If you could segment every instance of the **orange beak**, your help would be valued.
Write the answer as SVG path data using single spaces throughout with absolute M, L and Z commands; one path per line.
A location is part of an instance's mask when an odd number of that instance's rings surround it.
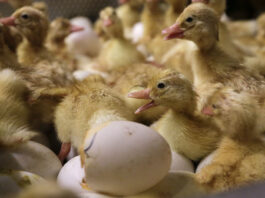
M 132 92 L 128 94 L 129 99 L 130 98 L 143 99 L 151 99 L 150 96 L 150 94 L 151 90 L 149 89 L 145 89 L 140 91 L 134 92 Z
M 15 18 L 11 16 L 11 17 L 0 18 L 0 23 L 2 23 L 4 25 L 11 26 L 15 26 Z
M 214 116 L 214 112 L 212 107 L 211 106 L 207 106 L 203 108 L 202 112 L 204 115 L 213 116 Z
M 108 27 L 114 24 L 114 23 L 109 17 L 107 20 L 106 18 L 103 22 L 103 25 L 106 27 Z
M 84 30 L 84 27 L 79 26 L 71 24 L 70 31 L 70 33 L 79 32 Z
M 129 93 L 128 96 L 129 98 L 144 99 L 151 99 L 150 96 L 151 89 L 150 91 L 150 89 L 147 89 L 143 90 L 136 92 Z M 138 114 L 151 108 L 157 106 L 153 100 L 152 101 L 138 108 L 135 112 L 135 114 Z
M 175 24 L 163 30 L 162 33 L 164 35 L 166 35 L 164 39 L 167 40 L 173 39 L 176 38 L 183 38 L 184 36 L 184 32 L 186 32 L 182 29 L 181 28 L 179 24 L 177 23 L 175 23 Z

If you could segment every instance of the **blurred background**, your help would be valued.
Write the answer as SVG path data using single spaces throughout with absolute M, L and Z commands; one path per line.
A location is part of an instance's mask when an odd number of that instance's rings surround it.
M 69 18 L 82 15 L 83 16 L 87 16 L 93 20 L 95 20 L 98 16 L 99 11 L 103 8 L 108 5 L 117 6 L 117 0 L 45 0 L 49 7 L 50 18 L 53 19 L 59 16 L 63 16 Z M 227 12 L 228 16 L 235 20 L 246 19 L 252 19 L 257 17 L 260 13 L 265 12 L 265 0 L 227 0 Z M 13 12 L 9 5 L 0 2 L 0 12 L 5 16 L 6 16 Z

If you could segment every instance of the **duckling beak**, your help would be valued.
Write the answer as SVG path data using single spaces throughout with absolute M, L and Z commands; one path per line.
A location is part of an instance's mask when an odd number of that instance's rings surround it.
M 206 106 L 208 107 L 204 107 L 202 111 L 203 114 L 206 115 L 210 116 L 214 116 L 214 111 L 212 107 L 210 106 Z
M 84 30 L 84 27 L 79 26 L 71 24 L 70 31 L 70 33 L 79 32 Z
M 154 103 L 156 102 L 152 101 L 151 102 L 144 105 L 138 108 L 135 112 L 135 114 L 138 114 L 151 108 L 156 106 L 158 105 Z
M 106 18 L 103 22 L 103 25 L 106 27 L 108 27 L 114 24 L 114 23 L 109 17 L 107 20 Z
M 15 18 L 11 16 L 11 17 L 0 18 L 0 23 L 2 23 L 4 25 L 11 26 L 15 26 Z
M 209 3 L 209 0 L 192 0 L 192 3 L 196 3 L 199 2 L 207 4 Z
M 164 35 L 166 35 L 164 39 L 167 40 L 173 39 L 176 38 L 183 38 L 184 36 L 184 34 L 185 30 L 181 29 L 180 25 L 177 23 L 175 23 L 175 24 L 163 30 L 162 33 Z
M 151 99 L 150 96 L 150 94 L 151 90 L 149 89 L 146 89 L 142 90 L 134 92 L 129 93 L 128 96 L 129 98 L 144 99 Z

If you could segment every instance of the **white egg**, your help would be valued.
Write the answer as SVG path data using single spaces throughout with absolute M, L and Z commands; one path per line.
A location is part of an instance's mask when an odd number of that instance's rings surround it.
M 72 18 L 71 23 L 85 28 L 84 29 L 83 31 L 73 33 L 66 38 L 66 42 L 68 49 L 72 52 L 76 54 L 84 54 L 92 56 L 96 56 L 99 52 L 101 48 L 101 44 L 99 39 L 93 29 L 92 24 L 88 18 L 84 17 L 77 17 L 73 19 Z
M 214 152 L 212 153 L 207 156 L 202 160 L 201 161 L 197 167 L 196 172 L 197 173 L 201 171 L 201 169 L 210 164 L 216 152 Z
M 172 152 L 172 161 L 171 166 L 169 172 L 173 172 L 184 171 L 193 172 L 194 174 L 195 169 L 193 164 L 192 161 L 185 157 L 173 151 Z
M 60 161 L 56 155 L 48 148 L 40 144 L 35 142 L 30 141 L 23 144 L 18 145 L 15 147 L 5 148 L 1 148 L 0 157 L 0 169 L 11 169 L 31 172 L 41 176 L 45 178 L 56 178 L 62 166 Z
M 104 128 L 97 131 L 97 133 L 92 137 L 86 139 L 84 149 L 85 162 L 86 182 L 89 188 L 99 192 L 116 195 L 132 195 L 143 191 L 155 185 L 165 177 L 169 170 L 171 162 L 171 152 L 168 144 L 159 134 L 147 126 L 133 122 L 125 121 L 117 121 L 108 123 Z
M 37 175 L 27 172 L 23 171 L 7 170 L 1 170 L 0 173 L 0 195 L 4 197 L 6 196 L 10 197 L 14 197 L 14 195 L 18 193 L 22 190 L 30 185 L 39 183 L 44 182 L 44 179 Z
M 196 197 L 200 197 L 207 194 L 207 192 L 205 188 L 197 182 L 196 183 L 195 175 L 194 173 L 182 172 L 176 172 L 174 173 L 168 173 L 168 175 L 160 182 L 157 185 L 150 189 L 146 191 L 136 195 L 125 197 L 126 198 L 164 198 L 168 197 L 177 198 Z
M 78 193 L 87 192 L 87 190 L 83 188 L 82 187 L 82 181 L 85 177 L 84 169 L 81 166 L 80 156 L 77 156 L 73 158 L 66 163 L 61 170 L 57 178 L 57 183 L 62 187 L 73 191 L 74 192 Z

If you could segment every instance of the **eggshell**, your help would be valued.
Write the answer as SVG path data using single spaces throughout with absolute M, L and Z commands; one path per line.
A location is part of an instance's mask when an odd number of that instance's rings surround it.
M 51 150 L 44 146 L 40 144 L 35 142 L 30 141 L 23 144 L 18 145 L 15 147 L 5 148 L 1 148 L 0 157 L 0 169 L 9 169 L 25 171 L 31 172 L 41 176 L 45 178 L 55 178 L 59 172 L 62 166 L 58 158 Z
M 91 23 L 89 19 L 85 17 L 76 17 L 71 20 L 71 23 L 75 25 L 80 26 L 84 28 L 84 30 L 79 32 L 73 33 L 66 38 L 66 43 L 68 47 L 69 50 L 74 53 L 80 54 L 84 54 L 94 56 L 96 56 L 99 52 L 101 48 L 101 44 L 99 39 L 95 32 L 94 31 Z
M 155 185 L 165 177 L 170 167 L 171 161 L 171 152 L 168 144 L 159 134 L 150 128 L 144 125 L 127 121 L 114 121 L 116 122 L 111 122 L 101 129 L 92 137 L 86 138 L 84 147 L 85 155 L 85 161 L 86 183 L 92 189 L 99 192 L 116 195 L 132 195 L 143 191 Z
M 15 194 L 18 193 L 26 187 L 33 184 L 37 184 L 44 181 L 44 179 L 37 175 L 27 172 L 23 171 L 7 170 L 1 170 L 0 173 L 0 197 L 11 196 L 9 197 L 14 197 Z
M 186 171 L 194 173 L 195 171 L 194 165 L 193 165 L 192 161 L 185 157 L 173 151 L 172 152 L 172 161 L 171 166 L 169 172 L 173 172 Z
M 136 195 L 125 197 L 128 198 L 167 198 L 171 197 L 178 198 L 195 197 L 199 197 L 203 195 L 206 195 L 207 193 L 206 189 L 197 182 L 196 181 L 193 173 L 183 172 L 178 172 L 176 173 L 170 173 L 158 184 L 152 188 L 142 193 Z
M 216 153 L 217 152 L 215 152 L 211 153 L 211 154 L 207 156 L 202 160 L 201 161 L 197 167 L 196 172 L 197 173 L 201 171 L 201 169 L 210 164 L 213 158 Z
M 78 193 L 87 192 L 87 190 L 83 189 L 82 186 L 82 181 L 85 177 L 84 169 L 81 166 L 80 156 L 76 156 L 67 162 L 60 171 L 60 172 L 57 178 L 57 182 L 61 187 L 66 188 L 73 191 L 74 192 Z

